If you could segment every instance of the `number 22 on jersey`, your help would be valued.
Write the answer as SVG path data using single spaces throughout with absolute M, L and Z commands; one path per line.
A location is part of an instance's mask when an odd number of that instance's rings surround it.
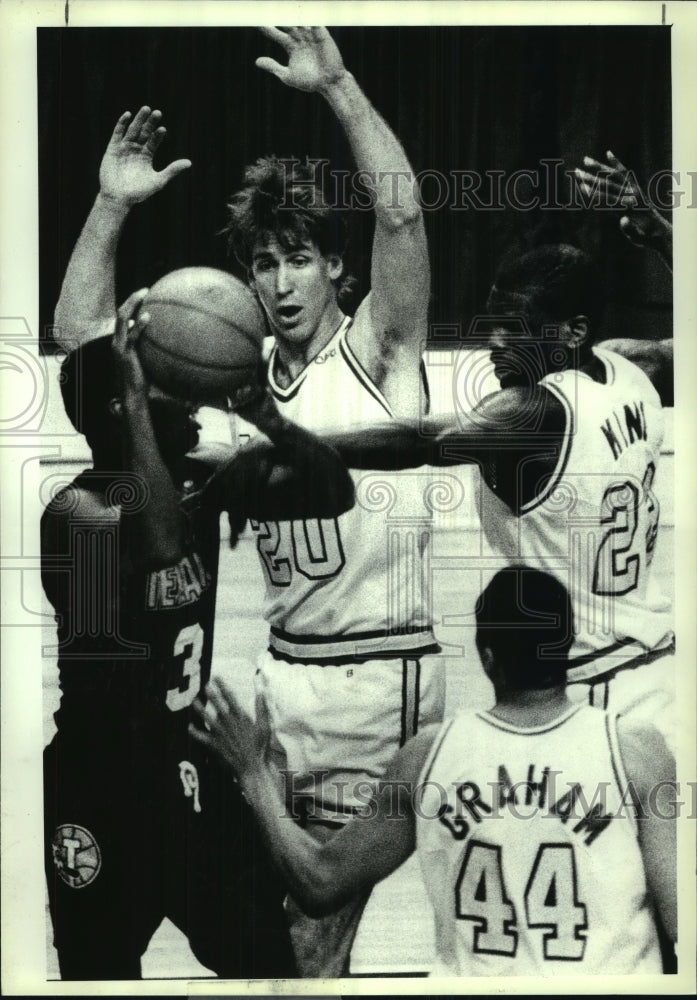
M 272 584 L 279 587 L 289 587 L 296 572 L 311 580 L 329 579 L 337 575 L 346 563 L 337 518 L 298 520 L 287 522 L 267 521 L 263 522 L 251 521 L 251 526 L 256 535 L 258 551 Z

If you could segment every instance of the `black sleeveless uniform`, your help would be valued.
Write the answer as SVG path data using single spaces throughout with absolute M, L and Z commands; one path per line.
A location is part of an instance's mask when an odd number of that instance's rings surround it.
M 57 617 L 61 704 L 55 716 L 58 732 L 44 754 L 46 869 L 55 940 L 63 979 L 138 978 L 141 957 L 160 922 L 167 915 L 188 937 L 195 955 L 203 964 L 225 978 L 288 977 L 295 973 L 282 905 L 284 889 L 266 851 L 252 815 L 232 777 L 189 736 L 190 706 L 210 677 L 218 563 L 220 510 L 200 463 L 189 462 L 182 494 L 188 534 L 183 555 L 177 565 L 147 573 L 134 569 L 129 553 L 128 507 L 139 499 L 126 493 L 116 478 L 86 471 L 74 480 L 72 488 L 94 492 L 109 504 L 121 500 L 121 518 L 101 523 L 70 516 L 67 529 L 52 537 L 50 511 L 70 503 L 70 488 L 57 495 L 43 516 L 42 581 Z

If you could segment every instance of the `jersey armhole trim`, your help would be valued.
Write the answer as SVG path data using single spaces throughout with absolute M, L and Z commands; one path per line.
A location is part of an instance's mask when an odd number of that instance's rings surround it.
M 353 324 L 350 322 L 342 332 L 339 342 L 339 348 L 343 358 L 360 383 L 373 397 L 381 406 L 391 418 L 394 416 L 392 409 L 382 393 L 377 387 L 357 358 L 351 348 L 346 339 L 346 335 Z
M 420 362 L 420 374 L 424 397 L 424 415 L 429 415 L 431 410 L 431 394 L 426 365 L 422 355 Z
M 519 516 L 529 513 L 537 508 L 548 498 L 559 483 L 565 471 L 570 454 L 575 429 L 574 424 L 573 410 L 569 401 L 564 393 L 556 386 L 545 384 L 544 388 L 549 391 L 561 402 L 566 414 L 566 423 L 563 435 L 561 452 L 554 471 L 543 491 L 529 502 L 521 506 Z
M 606 373 L 606 385 L 615 385 L 617 374 L 615 365 L 611 358 L 609 353 L 601 348 L 599 349 L 594 347 L 593 352 L 597 358 L 599 358 L 605 367 Z
M 621 804 L 626 808 L 628 794 L 634 808 L 627 809 L 634 833 L 638 838 L 637 814 L 640 806 L 636 799 L 633 787 L 628 780 L 622 759 L 617 731 L 617 722 L 620 714 L 611 715 L 609 712 L 605 712 L 605 725 L 611 762 L 620 797 Z
M 421 788 L 429 781 L 437 756 L 440 751 L 445 740 L 453 725 L 455 718 L 451 718 L 447 723 L 443 723 L 441 731 L 434 741 L 421 771 L 418 781 L 417 787 Z

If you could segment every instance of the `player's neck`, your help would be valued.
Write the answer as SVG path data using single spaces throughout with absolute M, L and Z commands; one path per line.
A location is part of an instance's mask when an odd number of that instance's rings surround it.
M 277 336 L 276 340 L 278 348 L 276 377 L 281 384 L 289 384 L 296 379 L 311 362 L 318 356 L 334 335 L 345 317 L 335 300 L 332 300 L 324 311 L 318 324 L 312 336 L 302 343 L 295 343 Z
M 496 691 L 496 705 L 490 710 L 490 714 L 515 725 L 531 727 L 547 723 L 565 712 L 572 705 L 563 686 L 549 689 L 535 689 L 524 691 Z

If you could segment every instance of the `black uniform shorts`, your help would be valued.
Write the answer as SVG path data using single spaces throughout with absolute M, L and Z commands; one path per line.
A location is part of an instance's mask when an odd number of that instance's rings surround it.
M 141 957 L 162 919 L 166 916 L 187 935 L 194 953 L 202 964 L 224 978 L 284 978 L 296 975 L 283 906 L 286 891 L 266 849 L 250 809 L 233 778 L 180 728 L 174 737 L 169 729 L 152 727 L 146 737 L 112 727 L 88 731 L 60 731 L 44 752 L 45 863 L 55 943 L 63 979 L 139 978 Z

